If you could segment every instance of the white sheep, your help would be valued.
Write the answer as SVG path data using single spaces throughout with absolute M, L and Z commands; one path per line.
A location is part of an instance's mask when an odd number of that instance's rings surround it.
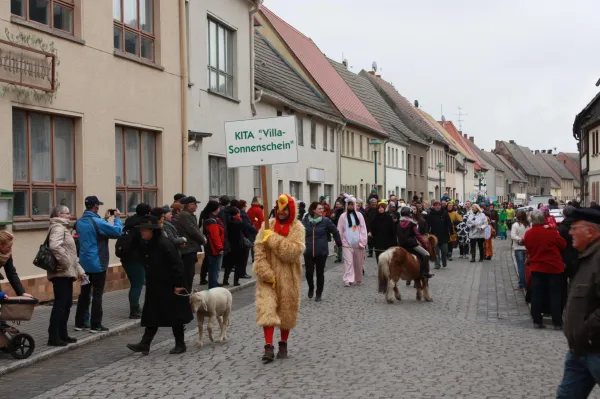
M 213 342 L 212 328 L 215 318 L 218 322 L 220 327 L 220 336 L 218 342 L 222 342 L 227 341 L 227 330 L 229 323 L 229 318 L 232 307 L 232 296 L 230 291 L 222 287 L 218 287 L 205 291 L 198 292 L 191 295 L 190 300 L 193 311 L 197 314 L 200 347 L 203 348 L 203 329 L 204 317 L 209 316 L 207 328 L 209 339 Z

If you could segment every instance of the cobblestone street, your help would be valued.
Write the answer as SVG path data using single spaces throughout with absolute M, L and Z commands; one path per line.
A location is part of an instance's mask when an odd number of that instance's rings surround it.
M 229 342 L 222 345 L 209 343 L 199 350 L 194 324 L 188 325 L 188 352 L 182 356 L 168 355 L 172 342 L 167 331 L 162 332 L 163 341 L 154 346 L 147 357 L 127 353 L 124 344 L 141 336 L 141 329 L 125 336 L 112 338 L 111 351 L 122 353 L 121 359 L 107 365 L 101 347 L 94 353 L 94 344 L 57 357 L 55 364 L 60 365 L 60 356 L 77 356 L 78 350 L 86 359 L 86 368 L 71 367 L 65 372 L 52 366 L 53 359 L 38 371 L 39 381 L 25 369 L 1 377 L 3 388 L 16 394 L 9 386 L 16 385 L 44 384 L 53 374 L 71 373 L 66 382 L 36 397 L 43 398 L 263 398 L 348 398 L 441 398 L 552 398 L 562 374 L 562 363 L 567 347 L 562 332 L 533 330 L 527 317 L 522 292 L 515 291 L 516 277 L 511 262 L 509 242 L 495 240 L 495 259 L 489 262 L 472 264 L 457 257 L 431 279 L 432 303 L 416 302 L 414 289 L 401 284 L 402 302 L 388 305 L 376 289 L 376 267 L 373 259 L 367 260 L 365 285 L 359 287 L 343 288 L 341 267 L 330 260 L 327 267 L 325 292 L 321 304 L 306 298 L 307 286 L 303 284 L 303 297 L 298 326 L 290 335 L 290 359 L 262 365 L 262 330 L 256 327 L 254 304 L 250 303 L 234 311 L 229 332 Z M 90 367 L 90 358 L 98 358 L 98 369 Z M 19 398 L 32 397 L 18 393 Z

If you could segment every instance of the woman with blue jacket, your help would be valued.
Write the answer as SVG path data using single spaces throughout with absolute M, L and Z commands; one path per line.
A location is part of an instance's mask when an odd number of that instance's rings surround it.
M 334 238 L 336 246 L 340 248 L 342 247 L 341 239 L 337 228 L 329 218 L 323 217 L 323 205 L 317 202 L 313 202 L 310 206 L 307 214 L 302 221 L 306 232 L 305 238 L 306 248 L 304 254 L 306 273 L 306 277 L 309 287 L 308 298 L 312 298 L 314 291 L 314 282 L 313 277 L 315 266 L 316 266 L 317 281 L 316 302 L 321 301 L 324 284 L 324 271 L 326 262 L 329 255 L 328 237 L 331 234 Z

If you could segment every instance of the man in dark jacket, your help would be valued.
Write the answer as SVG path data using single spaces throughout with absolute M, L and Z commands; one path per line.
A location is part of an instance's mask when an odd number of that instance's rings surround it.
M 439 201 L 433 201 L 432 207 L 427 217 L 427 223 L 429 227 L 429 232 L 437 237 L 438 241 L 438 245 L 436 249 L 437 254 L 435 264 L 435 269 L 440 269 L 440 258 L 443 267 L 447 267 L 448 244 L 450 236 L 450 232 L 452 231 L 452 223 L 447 211 L 443 210 Z
M 579 253 L 573 246 L 573 240 L 569 233 L 572 226 L 573 221 L 568 215 L 573 212 L 575 208 L 571 206 L 567 206 L 563 212 L 565 216 L 563 222 L 558 225 L 558 231 L 561 236 L 567 243 L 566 249 L 562 251 L 562 258 L 565 265 L 565 272 L 566 278 L 571 279 L 575 276 L 579 265 Z
M 369 198 L 369 207 L 367 211 L 366 210 L 367 215 L 366 220 L 367 228 L 367 232 L 370 233 L 370 227 L 372 223 L 376 217 L 378 213 L 378 200 L 375 198 Z M 374 247 L 372 236 L 368 236 L 368 257 L 373 257 L 373 253 Z
M 564 331 L 570 349 L 566 356 L 563 379 L 557 391 L 557 398 L 587 398 L 596 384 L 600 384 L 600 210 L 584 208 L 574 210 L 571 215 L 572 226 L 569 232 L 573 239 L 573 247 L 580 252 L 579 259 L 579 267 L 571 282 L 571 287 L 564 315 Z
M 192 195 L 181 200 L 184 208 L 179 215 L 177 228 L 180 236 L 186 238 L 186 246 L 180 250 L 183 263 L 186 281 L 185 289 L 190 293 L 192 292 L 192 285 L 195 272 L 195 265 L 197 262 L 197 253 L 202 251 L 202 247 L 206 242 L 206 238 L 198 226 L 198 222 L 195 213 L 198 207 L 199 202 Z

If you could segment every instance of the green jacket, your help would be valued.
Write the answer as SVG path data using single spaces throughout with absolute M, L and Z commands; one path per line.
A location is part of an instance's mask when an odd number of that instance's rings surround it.
M 206 237 L 199 228 L 197 219 L 194 214 L 184 210 L 179 213 L 177 224 L 177 230 L 180 236 L 186 238 L 187 242 L 185 247 L 181 249 L 181 254 L 184 255 L 191 253 L 202 252 L 203 245 L 206 243 Z

